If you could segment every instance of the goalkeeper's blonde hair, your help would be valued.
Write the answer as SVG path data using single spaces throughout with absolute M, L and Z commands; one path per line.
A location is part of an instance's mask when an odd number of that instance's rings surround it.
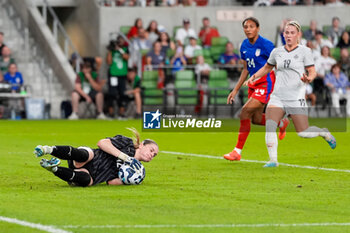
M 132 137 L 134 144 L 134 148 L 137 149 L 139 148 L 140 144 L 140 135 L 138 131 L 134 128 L 126 128 L 129 130 L 133 133 L 133 137 Z M 151 139 L 146 139 L 142 141 L 142 144 L 145 145 L 150 144 L 154 144 L 159 148 L 158 144 L 153 140 Z

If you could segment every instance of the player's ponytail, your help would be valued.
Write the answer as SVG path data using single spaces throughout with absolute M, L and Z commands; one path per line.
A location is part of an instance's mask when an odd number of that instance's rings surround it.
M 129 130 L 134 134 L 132 138 L 134 143 L 134 148 L 137 149 L 139 148 L 140 144 L 140 135 L 138 131 L 134 128 L 126 128 Z
M 140 144 L 140 135 L 138 131 L 134 128 L 126 128 L 131 131 L 134 135 L 132 138 L 134 143 L 134 148 L 137 149 L 139 148 Z M 152 144 L 156 145 L 159 148 L 158 144 L 153 140 L 151 139 L 145 139 L 142 143 L 143 145 Z

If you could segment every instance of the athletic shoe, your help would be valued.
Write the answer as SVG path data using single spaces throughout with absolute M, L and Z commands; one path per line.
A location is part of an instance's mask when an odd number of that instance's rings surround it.
M 331 148 L 331 149 L 335 149 L 336 147 L 336 140 L 334 136 L 330 133 L 328 129 L 324 128 L 323 130 L 327 132 L 327 134 L 325 138 L 324 138 L 327 142 Z
M 107 118 L 104 113 L 100 113 L 99 115 L 98 113 L 97 119 L 102 120 L 107 120 Z
M 51 158 L 50 160 L 44 159 L 43 158 L 40 162 L 41 167 L 42 167 L 48 170 L 48 171 L 52 171 L 53 168 L 58 166 L 59 164 L 60 166 L 61 161 L 59 159 L 55 158 Z
M 286 129 L 290 122 L 288 118 L 284 118 L 283 120 L 282 118 L 283 125 L 284 126 L 278 129 L 280 129 L 279 134 L 279 139 L 282 140 L 283 140 L 286 135 Z
M 79 118 L 80 117 L 76 114 L 78 113 L 73 112 L 72 113 L 68 118 L 70 120 L 78 120 Z
M 40 157 L 44 155 L 49 154 L 52 152 L 52 147 L 45 145 L 46 146 L 39 145 L 35 147 L 34 154 L 37 156 L 35 157 Z
M 264 167 L 278 167 L 279 166 L 278 162 L 276 162 L 270 161 L 263 166 Z
M 228 154 L 225 154 L 224 157 L 226 160 L 235 161 L 240 161 L 241 159 L 241 155 L 237 152 L 234 150 Z

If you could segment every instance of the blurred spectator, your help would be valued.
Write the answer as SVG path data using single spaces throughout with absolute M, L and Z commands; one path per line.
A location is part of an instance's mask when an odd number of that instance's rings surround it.
M 343 4 L 341 0 L 328 0 L 326 4 L 326 6 L 344 6 L 344 2 Z
M 15 63 L 11 63 L 8 67 L 8 71 L 4 76 L 4 81 L 12 85 L 12 92 L 20 92 L 21 88 L 21 87 L 23 84 L 23 78 L 21 73 L 17 71 L 17 66 Z
M 162 51 L 161 43 L 157 41 L 153 44 L 153 48 L 147 55 L 146 60 L 146 64 L 148 65 L 160 66 L 165 65 L 165 62 L 166 54 L 163 52 Z
M 15 59 L 11 57 L 11 51 L 8 46 L 4 46 L 2 50 L 2 57 L 0 57 L 0 70 L 3 74 L 7 72 L 8 70 L 8 68 L 11 63 L 15 63 Z
M 203 47 L 210 47 L 211 45 L 211 41 L 213 37 L 220 37 L 220 35 L 216 28 L 211 27 L 210 25 L 210 21 L 208 17 L 204 17 L 202 20 L 203 27 L 202 28 L 199 34 L 199 37 L 202 42 Z
M 164 54 L 167 54 L 167 50 L 169 49 L 174 50 L 176 49 L 175 43 L 172 41 L 171 41 L 169 36 L 167 32 L 161 32 L 159 37 L 157 41 L 160 42 L 161 46 L 161 49 Z
M 278 6 L 291 5 L 296 5 L 297 1 L 298 0 L 272 0 L 274 6 Z
M 321 31 L 317 31 L 316 33 L 315 44 L 316 49 L 321 52 L 321 47 L 322 49 L 325 45 L 326 46 L 330 48 L 333 48 L 333 46 L 332 42 L 327 39 L 323 38 L 323 33 Z
M 132 100 L 136 101 L 135 102 L 136 108 L 136 113 L 135 118 L 141 118 L 142 103 L 141 94 L 141 78 L 137 75 L 135 67 L 131 69 L 129 69 L 127 76 L 128 81 L 131 83 L 132 89 L 132 90 L 125 91 L 127 95 L 132 95 Z
M 327 30 L 326 35 L 327 35 L 329 40 L 332 42 L 334 48 L 338 43 L 339 39 L 340 38 L 342 34 L 345 29 L 342 27 L 340 27 L 340 19 L 337 17 L 333 17 L 332 20 L 332 26 Z
M 175 38 L 176 41 L 178 46 L 184 46 L 187 38 L 188 38 L 191 36 L 196 38 L 196 33 L 194 29 L 190 28 L 190 21 L 188 18 L 184 18 L 183 21 L 183 27 L 178 29 L 176 33 Z
M 116 99 L 119 109 L 119 116 L 124 117 L 126 101 L 126 97 L 124 93 L 126 89 L 126 84 L 128 69 L 128 64 L 129 54 L 128 49 L 125 45 L 125 41 L 122 36 L 118 36 L 115 45 L 115 47 L 108 51 L 107 58 L 107 64 L 109 65 L 108 86 L 108 94 L 106 100 L 106 104 L 108 109 L 108 113 L 112 118 L 114 115 L 114 110 L 113 103 Z
M 313 107 L 316 105 L 316 100 L 317 100 L 316 96 L 313 92 L 313 88 L 311 84 L 307 84 L 306 88 L 305 97 L 306 100 L 310 100 L 312 108 Z
M 257 0 L 254 4 L 254 6 L 271 6 L 272 2 L 271 0 Z
M 185 47 L 184 54 L 187 59 L 188 62 L 191 63 L 192 59 L 195 55 L 195 50 L 201 50 L 202 48 L 201 46 L 197 44 L 197 39 L 194 37 L 189 37 L 189 44 Z
M 153 44 L 153 49 L 147 54 L 146 61 L 147 66 L 148 64 L 148 69 L 152 70 L 154 68 L 151 66 L 156 66 L 156 71 L 158 68 L 158 88 L 163 88 L 164 86 L 165 77 L 165 73 L 163 68 L 165 64 L 165 62 L 166 54 L 162 52 L 162 50 L 161 43 L 157 41 Z
M 345 31 L 342 34 L 340 39 L 337 45 L 337 47 L 342 48 L 350 48 L 350 43 L 349 32 Z
M 129 39 L 133 39 L 139 35 L 139 30 L 143 28 L 143 22 L 141 18 L 137 18 L 135 21 L 134 26 L 130 28 L 129 33 L 128 31 L 127 38 Z
M 226 45 L 225 52 L 219 56 L 218 63 L 224 65 L 231 65 L 235 66 L 239 64 L 240 57 L 238 54 L 234 53 L 234 47 L 232 43 L 233 42 L 227 42 Z M 225 67 L 224 69 L 228 72 L 228 76 L 232 79 L 239 76 L 239 72 L 242 70 L 235 67 Z
M 317 75 L 313 83 L 314 85 L 314 91 L 316 95 L 318 100 L 325 106 L 326 102 L 326 91 L 325 87 L 324 82 L 325 75 L 329 72 L 332 66 L 332 65 L 336 64 L 336 60 L 331 57 L 330 56 L 330 51 L 329 47 L 325 46 L 323 46 L 321 51 L 321 55 L 315 62 L 315 68 Z
M 146 28 L 147 36 L 148 40 L 153 44 L 159 37 L 160 34 L 158 30 L 158 25 L 157 21 L 153 20 L 152 20 L 149 25 L 147 29 Z
M 92 70 L 90 63 L 84 63 L 82 67 L 82 71 L 78 73 L 76 78 L 74 91 L 72 93 L 72 107 L 73 111 L 71 115 L 70 115 L 68 119 L 73 120 L 79 119 L 78 112 L 79 102 L 81 99 L 85 101 L 89 104 L 95 102 L 97 108 L 98 114 L 97 119 L 106 119 L 106 118 L 103 112 L 103 95 L 102 90 L 104 83 L 99 80 L 97 73 Z
M 276 47 L 278 47 L 284 45 L 285 45 L 285 40 L 283 35 L 285 27 L 287 23 L 288 22 L 292 19 L 287 18 L 285 19 L 283 19 L 280 24 L 279 29 L 279 36 L 277 40 L 277 44 Z
M 206 83 L 209 78 L 209 75 L 211 68 L 209 65 L 210 64 L 205 63 L 204 57 L 201 55 L 197 57 L 197 63 L 195 67 L 195 71 L 196 75 L 200 75 L 202 81 Z
M 170 62 L 170 63 L 173 67 L 172 69 L 172 73 L 174 76 L 176 72 L 184 69 L 184 65 L 185 67 L 187 64 L 187 62 L 183 52 L 183 49 L 180 45 L 176 50 L 176 52 L 174 56 L 172 58 Z
M 152 44 L 146 37 L 146 33 L 144 29 L 142 28 L 140 28 L 138 33 L 138 37 L 135 38 L 130 45 L 129 50 L 130 52 L 131 50 L 130 58 L 131 64 L 130 66 L 132 67 L 137 65 L 139 54 L 141 51 L 142 50 L 147 50 L 151 49 L 152 45 Z
M 0 72 L 0 83 L 3 83 L 4 81 L 3 75 L 1 71 Z
M 317 73 L 317 76 L 323 79 L 327 73 L 331 70 L 331 68 L 335 63 L 336 65 L 336 60 L 330 56 L 330 48 L 326 46 L 323 46 L 321 52 L 321 57 L 318 59 L 317 60 L 315 64 L 315 68 Z
M 335 109 L 337 115 L 339 116 L 340 114 L 340 105 L 339 100 L 342 99 L 346 99 L 347 102 L 346 107 L 347 116 L 349 117 L 350 115 L 350 83 L 348 79 L 345 74 L 341 72 L 340 67 L 338 64 L 334 64 L 331 69 L 331 73 L 327 74 L 324 81 L 325 85 L 330 89 L 332 100 L 332 105 Z
M 309 39 L 306 43 L 306 46 L 310 48 L 312 52 L 314 59 L 315 63 L 321 55 L 320 51 L 317 49 L 314 42 L 310 40 Z
M 341 67 L 341 70 L 345 73 L 347 77 L 350 77 L 350 61 L 349 50 L 345 48 L 342 48 L 340 52 L 340 61 L 339 63 Z
M 2 51 L 5 46 L 6 46 L 3 42 L 4 38 L 3 40 L 4 36 L 4 33 L 0 31 L 0 58 L 2 55 Z
M 315 40 L 317 29 L 318 31 L 317 26 L 317 21 L 315 20 L 311 20 L 310 22 L 309 29 L 305 30 L 303 33 L 304 38 L 307 40 Z

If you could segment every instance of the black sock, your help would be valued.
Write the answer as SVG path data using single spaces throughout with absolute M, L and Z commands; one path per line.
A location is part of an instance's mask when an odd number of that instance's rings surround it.
M 84 162 L 88 160 L 89 156 L 88 151 L 84 149 L 80 149 L 69 146 L 54 146 L 51 155 L 52 155 L 58 158 L 66 160 L 74 160 L 78 162 Z
M 73 169 L 62 167 L 57 167 L 57 169 L 54 173 L 54 175 L 65 181 L 69 182 L 73 182 L 75 184 L 79 186 L 85 187 L 89 185 L 91 181 L 91 177 L 88 173 L 80 171 L 74 171 Z

